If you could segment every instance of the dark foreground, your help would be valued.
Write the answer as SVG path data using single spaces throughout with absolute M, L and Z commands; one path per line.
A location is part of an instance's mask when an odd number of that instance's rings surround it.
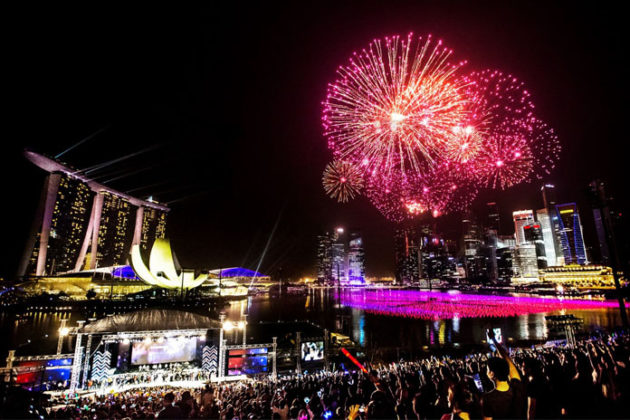
M 158 388 L 144 389 L 76 399 L 67 396 L 47 401 L 37 401 L 36 395 L 25 396 L 5 395 L 2 418 L 25 417 L 100 419 L 105 418 L 186 418 L 238 419 L 274 418 L 287 419 L 398 418 L 402 419 L 445 418 L 627 418 L 630 406 L 630 339 L 628 335 L 605 334 L 578 342 L 576 348 L 558 347 L 514 350 L 510 352 L 478 353 L 459 358 L 444 356 L 368 367 L 369 373 L 364 373 L 349 361 L 345 371 L 279 378 L 275 383 L 268 379 L 207 386 L 204 390 Z

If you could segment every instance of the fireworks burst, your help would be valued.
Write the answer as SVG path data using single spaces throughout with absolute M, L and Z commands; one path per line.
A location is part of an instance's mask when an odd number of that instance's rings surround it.
M 323 173 L 322 182 L 325 190 L 328 195 L 339 202 L 346 202 L 358 195 L 363 187 L 363 181 L 362 172 L 350 163 L 343 161 L 334 161 L 328 164 Z
M 392 178 L 397 170 L 404 176 L 411 177 L 422 173 L 433 164 L 451 134 L 451 126 L 465 115 L 468 101 L 463 92 L 466 81 L 455 76 L 462 63 L 454 64 L 450 62 L 452 51 L 430 38 L 417 40 L 410 34 L 405 40 L 397 36 L 373 41 L 367 48 L 353 55 L 349 65 L 339 67 L 337 81 L 329 86 L 327 98 L 324 104 L 323 122 L 330 146 L 337 158 L 363 163 L 368 171 Z
M 366 180 L 365 194 L 372 204 L 388 218 L 396 221 L 426 215 L 437 217 L 450 211 L 465 209 L 476 196 L 479 187 L 504 189 L 549 173 L 554 167 L 560 148 L 555 132 L 535 116 L 533 103 L 523 83 L 513 76 L 490 70 L 461 75 L 462 62 L 453 61 L 453 51 L 430 38 L 414 38 L 411 34 L 405 39 L 397 36 L 372 41 L 367 48 L 353 54 L 348 64 L 339 67 L 337 80 L 329 85 L 326 99 L 323 104 L 322 120 L 329 147 L 337 160 L 327 168 L 324 177 L 324 187 L 330 196 L 344 202 L 358 194 Z

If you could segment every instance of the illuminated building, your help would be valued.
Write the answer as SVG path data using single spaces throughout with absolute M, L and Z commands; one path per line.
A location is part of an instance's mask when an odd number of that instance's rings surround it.
M 565 264 L 588 264 L 588 260 L 586 254 L 579 212 L 575 203 L 565 203 L 567 204 L 556 205 L 556 210 L 559 218 L 560 230 L 560 235 L 564 260 Z
M 348 251 L 348 281 L 352 283 L 365 283 L 365 254 L 362 239 L 358 232 L 351 232 L 350 237 Z
M 67 271 L 73 268 L 79 254 L 82 240 L 87 228 L 89 216 L 89 204 L 92 194 L 89 188 L 79 180 L 74 179 L 61 172 L 55 172 L 47 176 L 40 204 L 20 268 L 20 274 L 31 273 L 42 275 L 50 273 Z
M 513 212 L 513 217 L 515 228 L 515 238 L 517 246 L 522 245 L 527 243 L 525 236 L 524 227 L 533 223 L 534 221 L 533 210 L 520 210 Z
M 364 282 L 365 274 L 365 255 L 363 249 L 362 238 L 358 232 L 351 232 L 347 233 L 344 228 L 338 227 L 332 232 L 328 232 L 322 235 L 318 236 L 317 261 L 318 265 L 318 281 L 323 282 L 327 282 L 336 284 Z
M 339 236 L 337 239 L 332 245 L 332 278 L 334 283 L 340 283 L 346 280 L 346 259 L 345 244 L 339 240 Z
M 105 192 L 101 192 L 96 198 L 96 202 L 100 202 L 101 212 L 97 230 L 98 234 L 98 239 L 96 243 L 96 249 L 92 248 L 91 253 L 92 257 L 96 254 L 95 266 L 106 266 L 121 265 L 125 263 L 130 250 L 131 241 L 133 232 L 130 227 L 131 206 L 129 202 L 115 195 Z
M 533 244 L 535 248 L 537 261 L 537 267 L 540 269 L 548 267 L 547 260 L 545 249 L 545 245 L 541 228 L 540 224 L 535 223 L 528 225 L 524 226 L 524 230 L 525 238 L 527 242 Z
M 548 266 L 563 265 L 559 263 L 556 255 L 555 234 L 548 208 L 544 208 L 536 211 L 537 219 L 541 229 L 544 250 Z
M 538 261 L 536 251 L 536 247 L 532 244 L 523 244 L 517 246 L 514 251 L 513 260 L 514 277 L 517 277 L 529 279 L 538 279 L 539 274 L 538 271 Z
M 332 274 L 332 252 L 333 234 L 327 232 L 317 237 L 318 242 L 317 249 L 317 268 L 318 272 L 317 277 L 319 282 L 332 282 L 333 279 Z
M 514 276 L 513 263 L 513 257 L 514 247 L 500 247 L 496 249 L 497 271 L 497 280 L 503 283 L 509 283 Z
M 469 212 L 464 217 L 462 221 L 463 227 L 463 233 L 464 255 L 467 256 L 475 256 L 482 242 L 481 237 L 480 229 L 478 225 Z
M 526 235 L 526 227 L 534 224 L 533 210 L 520 210 L 513 212 L 513 218 L 515 226 L 515 247 L 513 255 L 513 268 L 515 277 L 526 278 L 531 279 L 538 278 L 538 260 L 536 247 L 533 242 L 529 241 Z
M 258 287 L 265 286 L 270 286 L 274 283 L 269 275 L 266 275 L 256 271 L 241 267 L 232 267 L 228 268 L 209 270 L 209 279 L 221 279 L 222 282 L 227 281 L 233 282 L 239 284 L 250 286 L 250 285 Z
M 148 268 L 142 258 L 140 251 L 140 245 L 133 245 L 131 252 L 131 262 L 133 270 L 141 280 L 151 285 L 169 289 L 190 289 L 198 287 L 208 279 L 208 274 L 202 274 L 196 277 L 193 270 L 180 270 L 180 272 L 176 269 L 174 259 L 169 240 L 167 239 L 157 238 L 151 249 L 149 264 Z
M 397 283 L 404 284 L 414 283 L 418 281 L 420 276 L 419 269 L 419 236 L 415 228 L 411 227 L 396 229 L 394 237 L 394 244 L 396 268 L 396 279 Z
M 498 245 L 498 237 L 496 229 L 487 229 L 485 239 L 483 250 L 485 256 L 487 260 L 488 272 L 488 280 L 493 282 L 498 280 L 497 249 Z
M 149 250 L 155 239 L 165 237 L 166 221 L 166 212 L 157 208 L 148 208 L 138 207 L 136 231 L 137 231 L 139 225 L 140 227 L 139 241 L 142 251 L 145 252 Z
M 601 265 L 584 265 L 572 264 L 560 267 L 550 267 L 541 271 L 541 281 L 561 285 L 564 287 L 574 287 L 580 289 L 615 289 L 612 268 Z
M 420 249 L 419 254 L 420 258 L 419 273 L 419 277 L 424 280 L 441 279 L 445 279 L 454 276 L 457 270 L 455 260 L 450 257 L 448 242 L 443 238 L 427 226 L 423 226 L 420 230 L 421 234 L 420 239 Z
M 560 223 L 559 216 L 556 210 L 557 199 L 555 185 L 547 183 L 541 187 L 544 208 L 548 217 L 552 232 L 552 235 L 550 239 L 553 243 L 555 258 L 553 264 L 549 257 L 552 253 L 547 252 L 549 265 L 564 265 L 564 259 L 560 231 Z M 543 227 L 543 235 L 544 237 L 546 227 Z M 550 241 L 545 238 L 546 242 Z
M 114 190 L 87 177 L 80 172 L 44 156 L 26 150 L 25 155 L 28 160 L 48 173 L 38 208 L 18 271 L 18 277 L 65 274 L 99 267 L 121 265 L 126 263 L 131 245 L 143 243 L 151 245 L 154 238 L 163 238 L 165 234 L 167 207 L 152 201 L 145 201 Z

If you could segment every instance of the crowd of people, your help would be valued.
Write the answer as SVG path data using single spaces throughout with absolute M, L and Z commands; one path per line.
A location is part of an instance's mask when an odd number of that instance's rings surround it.
M 630 411 L 630 339 L 628 335 L 602 335 L 578 342 L 574 348 L 560 346 L 548 348 L 514 349 L 509 352 L 497 344 L 496 353 L 473 354 L 460 358 L 444 356 L 373 366 L 364 369 L 319 373 L 279 378 L 206 385 L 199 389 L 177 389 L 162 386 L 80 398 L 54 401 L 43 415 L 52 418 L 94 419 L 109 418 L 177 418 L 250 419 L 267 418 L 309 420 L 314 419 L 370 419 L 375 418 L 400 419 L 543 418 L 627 418 Z

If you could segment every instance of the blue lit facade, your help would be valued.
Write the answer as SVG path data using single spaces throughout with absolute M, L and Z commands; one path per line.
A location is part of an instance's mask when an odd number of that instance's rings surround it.
M 583 236 L 582 227 L 576 203 L 567 203 L 555 206 L 560 229 L 559 233 L 564 257 L 565 264 L 578 264 L 583 265 L 588 263 Z

